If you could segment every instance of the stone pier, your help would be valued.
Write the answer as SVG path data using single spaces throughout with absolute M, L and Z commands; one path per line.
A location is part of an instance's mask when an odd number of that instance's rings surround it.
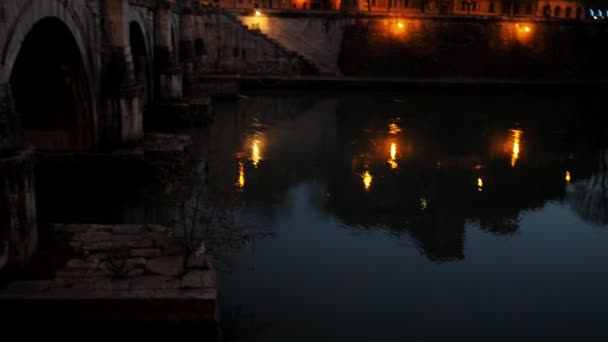
M 155 21 L 156 29 L 155 53 L 156 61 L 155 65 L 156 69 L 156 74 L 159 78 L 157 83 L 159 86 L 159 93 L 161 100 L 173 100 L 182 98 L 182 71 L 178 63 L 175 30 L 171 24 L 171 11 L 172 1 L 161 0 L 156 10 L 156 16 L 157 20 Z
M 31 151 L 21 150 L 11 156 L 0 159 L 0 242 L 8 242 L 8 260 L 7 264 L 9 268 L 21 267 L 29 263 L 38 245 L 38 232 L 37 228 L 34 178 Z M 6 253 L 7 251 L 0 251 L 0 255 Z
M 6 247 L 0 253 L 0 259 L 6 259 L 0 264 L 0 268 L 7 267 L 17 267 L 25 265 L 29 262 L 38 244 L 38 236 L 35 200 L 35 188 L 32 157 L 32 152 L 24 148 L 23 135 L 20 130 L 12 130 L 15 126 L 20 127 L 19 121 L 8 86 L 0 86 L 0 244 Z

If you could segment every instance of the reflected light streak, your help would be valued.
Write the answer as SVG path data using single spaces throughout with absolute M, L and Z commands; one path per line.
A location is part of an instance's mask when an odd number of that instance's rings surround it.
M 365 171 L 365 173 L 361 175 L 363 182 L 364 187 L 366 191 L 368 191 L 370 190 L 373 179 L 373 178 L 369 171 Z
M 570 171 L 566 171 L 565 178 L 566 183 L 570 183 L 571 181 L 571 175 Z
M 392 143 L 390 149 L 390 158 L 388 161 L 391 167 L 391 169 L 395 169 L 398 168 L 398 164 L 396 161 L 397 151 L 397 147 L 396 143 Z
M 513 144 L 511 160 L 511 166 L 514 168 L 519 158 L 520 150 L 520 140 L 522 132 L 521 130 L 511 130 L 511 131 L 513 135 Z
M 251 146 L 252 152 L 251 156 L 251 160 L 256 168 L 261 160 L 261 143 L 259 139 L 255 137 L 252 141 Z
M 395 123 L 391 123 L 390 125 L 389 123 L 389 134 L 394 135 L 395 135 L 401 132 L 401 128 L 396 124 Z
M 243 162 L 239 161 L 239 173 L 237 183 L 237 185 L 239 189 L 243 189 L 245 186 L 245 175 L 244 166 Z

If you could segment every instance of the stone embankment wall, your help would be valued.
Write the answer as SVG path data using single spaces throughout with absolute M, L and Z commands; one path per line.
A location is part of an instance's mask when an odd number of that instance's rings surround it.
M 588 23 L 544 20 L 527 21 L 486 18 L 438 18 L 427 18 L 359 20 L 345 29 L 339 65 L 344 74 L 363 76 L 391 76 L 433 78 L 484 78 L 517 79 L 604 79 L 608 76 L 608 70 L 604 66 L 608 56 L 608 49 L 603 48 L 608 40 L 608 26 Z
M 321 74 L 334 75 L 382 77 L 519 79 L 605 79 L 608 75 L 608 69 L 603 66 L 608 56 L 608 49 L 603 48 L 608 41 L 608 25 L 601 22 L 518 17 L 476 17 L 414 15 L 408 16 L 368 14 L 328 13 L 309 13 L 288 11 L 264 10 L 260 17 L 251 12 L 233 11 L 239 20 L 250 28 L 257 29 L 281 45 L 302 55 L 315 66 Z
M 290 50 L 254 27 L 249 27 L 245 25 L 229 12 L 215 9 L 210 9 L 203 17 L 203 37 L 206 59 L 203 64 L 202 71 L 206 73 L 253 74 L 309 74 L 318 72 L 316 67 L 297 52 Z

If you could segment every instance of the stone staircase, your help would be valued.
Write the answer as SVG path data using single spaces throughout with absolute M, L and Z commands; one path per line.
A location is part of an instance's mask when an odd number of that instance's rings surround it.
M 302 63 L 303 67 L 303 74 L 320 74 L 320 68 L 316 64 L 306 57 L 296 51 L 293 51 L 288 49 L 276 40 L 263 33 L 260 29 L 253 29 L 244 24 L 232 13 L 224 9 L 221 9 L 221 13 L 228 19 L 236 24 L 243 29 L 248 31 L 253 35 L 260 37 L 275 46 L 277 50 L 282 52 L 286 55 L 296 58 Z

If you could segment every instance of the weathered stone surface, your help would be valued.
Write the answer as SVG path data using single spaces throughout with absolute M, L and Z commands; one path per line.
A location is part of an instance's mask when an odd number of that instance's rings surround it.
M 108 232 L 104 232 L 92 230 L 92 231 L 85 232 L 81 233 L 78 233 L 73 236 L 72 240 L 75 241 L 86 243 L 103 241 L 107 241 L 112 239 L 112 234 Z
M 106 225 L 88 224 L 53 224 L 53 230 L 64 232 L 77 234 L 79 233 L 98 232 L 102 232 L 110 230 L 111 226 Z
M 104 269 L 106 269 L 109 275 L 114 278 L 120 278 L 127 277 L 131 278 L 145 274 L 145 267 L 147 260 L 144 258 L 131 258 L 129 259 L 124 259 L 120 260 L 114 259 L 108 259 L 104 264 Z
M 186 273 L 182 279 L 181 286 L 184 288 L 215 288 L 216 284 L 215 272 L 208 270 L 193 270 Z
M 182 289 L 179 294 L 183 297 L 199 299 L 216 300 L 217 298 L 217 290 L 212 288 L 205 288 L 201 289 Z
M 162 253 L 160 249 L 134 249 L 130 251 L 130 255 L 134 257 L 152 258 L 156 257 L 160 257 Z
M 151 248 L 155 245 L 152 240 L 145 240 L 133 241 L 129 240 L 125 241 L 116 241 L 106 241 L 96 242 L 85 244 L 79 244 L 71 243 L 70 245 L 77 250 L 86 250 L 91 252 L 100 251 L 104 251 L 115 250 L 125 248 Z
M 4 296 L 4 294 L 31 293 L 38 293 L 48 291 L 52 289 L 60 288 L 66 286 L 67 282 L 63 280 L 53 279 L 55 280 L 28 281 L 25 281 L 12 283 L 7 286 L 6 291 L 1 292 Z
M 128 298 L 157 299 L 183 298 L 179 289 L 172 288 L 174 289 L 144 289 L 132 290 L 128 292 Z
M 162 233 L 168 233 L 171 231 L 168 227 L 159 225 L 146 225 L 146 229 L 151 232 Z
M 78 234 L 85 234 L 93 232 L 103 232 L 112 234 L 127 235 L 139 235 L 149 233 L 166 233 L 170 231 L 168 227 L 160 225 L 133 225 L 127 224 L 111 225 L 89 224 L 52 224 L 52 230 Z
M 109 241 L 118 242 L 133 242 L 135 243 L 144 240 L 148 240 L 152 241 L 152 239 L 142 234 L 136 235 L 128 234 L 130 235 L 124 234 L 111 234 Z
M 111 232 L 115 234 L 136 235 L 140 234 L 144 232 L 144 226 L 140 225 L 116 225 L 111 228 Z
M 85 260 L 88 262 L 100 262 L 106 260 L 108 257 L 106 253 L 96 253 L 88 255 L 87 255 Z
M 130 284 L 131 284 L 130 280 L 111 280 L 110 283 L 110 287 L 112 290 L 113 291 L 126 291 L 130 288 Z
M 163 245 L 168 241 L 172 239 L 169 233 L 167 232 L 146 232 L 145 235 L 144 235 L 146 239 L 149 239 L 154 241 L 156 245 Z
M 63 269 L 56 272 L 55 277 L 58 279 L 64 279 L 85 278 L 101 278 L 108 277 L 107 271 L 99 269 Z
M 183 255 L 187 252 L 183 245 L 179 244 L 175 240 L 171 239 L 167 239 L 166 243 L 162 246 L 163 252 L 164 255 L 169 256 L 176 256 Z
M 65 264 L 65 268 L 70 269 L 96 269 L 100 268 L 100 264 L 99 260 L 96 260 L 86 261 L 82 259 L 71 259 Z
M 132 268 L 139 267 L 145 267 L 147 263 L 147 260 L 144 258 L 140 257 L 138 258 L 131 258 L 126 261 L 127 268 L 128 267 Z
M 189 258 L 187 262 L 186 267 L 190 269 L 212 269 L 213 267 L 211 258 L 208 256 L 200 256 L 196 257 L 193 257 Z
M 129 269 L 128 276 L 130 278 L 134 278 L 142 276 L 146 273 L 145 269 L 141 268 L 135 268 L 130 270 Z
M 138 277 L 132 280 L 130 286 L 130 291 L 136 292 L 134 291 L 156 290 L 160 289 L 164 290 L 173 289 L 177 289 L 180 287 L 180 283 L 179 279 L 169 276 L 161 276 L 155 275 L 153 276 L 144 276 Z
M 101 278 L 99 279 L 75 279 L 69 280 L 69 288 L 76 290 L 83 290 L 93 292 L 107 292 L 108 296 L 110 296 L 112 292 L 119 291 L 128 291 L 130 284 L 130 280 L 117 280 L 109 278 Z
M 0 242 L 5 241 L 9 246 L 8 250 L 3 248 L 3 254 L 7 253 L 1 266 L 7 265 L 18 268 L 27 266 L 38 245 L 38 232 L 36 220 L 35 193 L 32 155 L 30 150 L 22 150 L 13 152 L 11 156 L 3 156 L 0 160 L 0 203 Z M 0 120 L 0 131 L 5 128 Z
M 183 272 L 183 263 L 184 259 L 183 256 L 170 256 L 166 257 L 161 257 L 149 260 L 146 266 L 147 270 L 152 273 L 167 276 L 177 276 Z

